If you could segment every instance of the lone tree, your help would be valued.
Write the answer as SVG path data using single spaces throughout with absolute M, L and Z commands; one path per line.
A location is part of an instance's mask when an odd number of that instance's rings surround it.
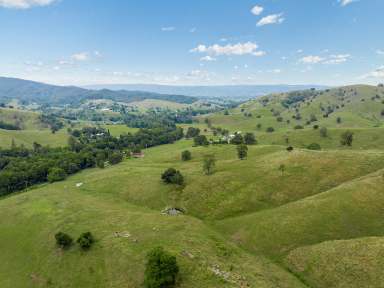
M 184 183 L 184 178 L 180 172 L 180 171 L 177 170 L 173 168 L 169 168 L 162 174 L 161 178 L 165 184 L 172 184 L 183 185 Z
M 326 127 L 321 127 L 323 128 L 320 128 L 319 132 L 321 137 L 325 138 L 328 137 L 328 131 Z
M 280 171 L 282 176 L 283 176 L 286 169 L 286 168 L 285 164 L 281 164 L 278 169 L 280 170 L 278 171 Z
M 230 143 L 231 141 L 231 144 L 233 144 L 237 145 L 242 144 L 244 143 L 244 139 L 242 135 L 238 133 L 231 139 Z
M 199 128 L 189 127 L 186 134 L 186 138 L 193 138 L 199 135 L 200 134 L 200 130 Z
M 213 174 L 216 163 L 216 160 L 214 155 L 206 155 L 204 156 L 203 165 L 203 170 L 206 175 L 210 175 Z
M 191 160 L 192 156 L 190 151 L 188 150 L 186 150 L 182 152 L 181 155 L 182 161 L 187 161 Z
M 197 146 L 208 146 L 209 144 L 209 143 L 206 136 L 204 135 L 199 135 L 195 137 L 194 138 L 194 145 Z
M 77 242 L 83 250 L 87 250 L 91 248 L 92 244 L 96 241 L 95 240 L 91 232 L 85 232 L 84 234 L 83 232 L 77 240 Z
M 248 153 L 248 149 L 247 145 L 243 144 L 241 144 L 237 146 L 237 150 L 238 158 L 241 160 L 243 160 L 247 158 Z
M 247 145 L 253 145 L 257 143 L 256 139 L 255 134 L 251 133 L 246 133 L 244 136 L 244 143 Z
M 176 282 L 176 278 L 179 272 L 179 268 L 177 262 L 176 257 L 172 255 L 167 252 L 161 247 L 157 247 L 150 251 L 147 255 L 147 260 L 144 278 L 144 286 L 147 288 L 153 288 L 174 287 Z
M 59 233 L 55 234 L 56 244 L 62 248 L 64 249 L 68 248 L 72 245 L 73 241 L 73 239 L 68 234 L 61 232 L 57 232 Z
M 344 146 L 352 146 L 353 138 L 353 133 L 350 131 L 345 131 L 341 136 L 341 138 L 340 143 Z

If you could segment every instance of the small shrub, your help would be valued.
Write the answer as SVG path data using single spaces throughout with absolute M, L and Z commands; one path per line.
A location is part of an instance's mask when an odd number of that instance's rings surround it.
M 288 152 L 292 152 L 294 149 L 292 146 L 288 146 L 286 149 Z
M 276 130 L 272 127 L 268 127 L 266 130 L 266 132 L 271 133 L 275 131 Z
M 147 260 L 144 278 L 144 286 L 147 288 L 153 288 L 174 287 L 176 282 L 176 278 L 179 272 L 179 268 L 177 262 L 176 257 L 172 255 L 167 252 L 161 247 L 157 247 L 150 251 L 147 255 Z
M 57 232 L 59 233 L 55 234 L 56 244 L 62 248 L 64 249 L 68 248 L 72 245 L 73 241 L 73 239 L 68 234 L 61 232 Z
M 184 179 L 181 173 L 177 170 L 173 168 L 168 168 L 161 176 L 162 181 L 167 184 L 172 184 L 183 185 L 184 183 Z
M 206 175 L 210 175 L 213 174 L 216 162 L 215 156 L 213 155 L 206 155 L 204 156 L 203 165 L 203 170 Z
M 241 160 L 245 160 L 243 159 L 247 158 L 248 153 L 248 149 L 247 145 L 243 144 L 241 144 L 237 146 L 237 150 L 238 158 Z
M 301 125 L 296 125 L 294 128 L 296 130 L 303 129 L 305 128 Z
M 320 132 L 320 136 L 324 138 L 328 137 L 328 131 L 326 127 L 322 127 L 319 131 Z
M 186 150 L 182 152 L 181 155 L 182 161 L 188 161 L 192 159 L 192 156 L 190 151 L 188 150 Z
M 353 133 L 349 131 L 345 131 L 341 136 L 341 138 L 340 143 L 344 146 L 352 146 L 353 138 Z
M 77 242 L 83 250 L 87 250 L 91 248 L 92 245 L 95 241 L 93 236 L 91 232 L 85 232 L 84 234 L 83 232 L 77 240 Z
M 318 130 L 319 129 L 319 125 L 314 125 L 313 128 L 314 130 Z
M 321 146 L 317 143 L 312 143 L 306 147 L 308 148 L 306 149 L 313 150 L 321 150 Z

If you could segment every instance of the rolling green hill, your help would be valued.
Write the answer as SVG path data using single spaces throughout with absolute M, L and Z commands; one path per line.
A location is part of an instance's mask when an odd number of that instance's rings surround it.
M 382 194 L 383 152 L 333 151 L 315 151 L 297 150 L 291 153 L 278 146 L 251 146 L 248 160 L 242 161 L 237 159 L 234 145 L 191 148 L 191 141 L 181 141 L 174 144 L 156 147 L 145 151 L 145 158 L 125 160 L 122 164 L 104 169 L 91 169 L 75 175 L 60 183 L 50 184 L 0 200 L 1 253 L 7 264 L 0 267 L 1 287 L 46 287 L 50 283 L 56 287 L 115 287 L 121 285 L 140 287 L 143 275 L 145 252 L 159 244 L 176 255 L 181 267 L 180 287 L 241 287 L 247 283 L 252 287 L 305 287 L 309 283 L 314 287 L 327 287 L 325 280 L 316 274 L 302 273 L 295 266 L 310 259 L 287 256 L 290 251 L 325 241 L 383 235 L 384 223 L 381 218 L 383 199 Z M 88 229 L 96 235 L 97 245 L 86 254 L 74 248 L 61 253 L 55 246 L 53 236 L 59 230 L 75 235 Z M 180 169 L 187 180 L 185 189 L 161 184 L 160 175 L 168 166 Z M 208 153 L 217 155 L 216 174 L 205 177 L 201 170 L 201 158 Z M 165 216 L 160 213 L 166 207 L 180 207 L 185 209 L 186 216 Z M 180 152 L 186 149 L 192 151 L 193 161 L 180 162 Z M 287 164 L 287 171 L 282 176 L 278 168 L 280 163 Z M 344 273 L 340 283 L 348 283 L 349 275 Z M 116 232 L 132 235 L 127 238 L 114 236 Z M 267 258 L 278 261 L 279 265 L 273 264 Z M 288 273 L 288 268 L 301 277 Z M 32 255 L 27 262 L 24 255 Z M 76 183 L 83 183 L 82 187 L 76 187 Z M 229 275 L 226 281 L 222 275 Z
M 282 131 L 293 130 L 295 126 L 300 125 L 304 127 L 311 128 L 316 125 L 332 128 L 360 128 L 379 127 L 383 125 L 384 121 L 384 88 L 380 87 L 363 85 L 355 85 L 321 91 L 313 90 L 309 90 L 270 95 L 247 102 L 237 108 L 229 111 L 229 115 L 225 115 L 225 113 L 215 114 L 210 117 L 213 126 L 218 126 L 229 129 L 232 131 L 247 131 L 264 132 L 268 127 L 272 127 L 277 131 Z M 340 117 L 340 124 L 336 119 Z
M 226 114 L 210 114 L 211 129 L 202 121 L 196 124 L 208 138 L 214 138 L 212 128 L 218 126 L 236 131 L 251 131 L 256 133 L 259 145 L 249 146 L 247 160 L 238 160 L 235 145 L 211 145 L 207 147 L 194 147 L 191 139 L 143 150 L 145 158 L 127 159 L 118 165 L 108 166 L 104 169 L 89 169 L 54 184 L 46 184 L 0 199 L 0 251 L 4 265 L 0 265 L 0 287 L 142 287 L 146 252 L 160 245 L 175 255 L 180 265 L 179 287 L 305 287 L 310 288 L 345 287 L 381 287 L 382 283 L 384 222 L 382 215 L 384 203 L 384 136 L 381 115 L 383 93 L 382 88 L 367 86 L 353 86 L 321 92 L 314 91 L 274 95 L 246 103 Z M 97 241 L 90 251 L 84 252 L 75 246 L 64 252 L 55 245 L 54 236 L 60 230 L 77 237 L 81 232 L 92 231 Z M 185 186 L 165 185 L 159 177 L 170 166 L 180 170 L 185 180 Z M 30 130 L 10 131 L 5 133 L 31 133 L 31 137 L 42 138 L 45 131 L 36 126 L 32 112 L 24 121 Z M 201 171 L 204 155 L 214 155 L 216 159 L 215 174 L 207 176 Z M 354 141 L 351 147 L 340 146 L 340 135 L 347 130 L 354 132 Z M 117 135 L 130 129 L 122 125 L 107 125 L 113 135 Z M 178 208 L 185 212 L 181 215 L 173 216 L 161 214 L 165 208 Z M 257 121 L 262 121 L 262 128 L 275 124 L 276 132 L 267 133 L 257 128 Z M 192 160 L 182 162 L 179 155 L 185 150 L 192 152 Z M 319 143 L 323 150 L 316 151 L 304 149 L 310 143 Z M 278 122 L 275 117 L 287 119 L 300 113 L 302 119 Z M 328 128 L 327 137 L 322 137 L 314 125 Z M 331 111 L 326 107 L 334 107 L 334 111 L 325 118 L 323 113 Z M 319 119 L 306 125 L 306 117 Z M 291 153 L 285 148 L 289 145 L 295 146 Z M 288 104 L 292 97 L 301 101 Z M 306 129 L 293 129 L 300 124 Z M 6 118 L 12 120 L 12 113 Z

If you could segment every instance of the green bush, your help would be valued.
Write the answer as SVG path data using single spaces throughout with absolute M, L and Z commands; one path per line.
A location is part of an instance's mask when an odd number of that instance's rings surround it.
M 173 168 L 169 168 L 162 174 L 161 178 L 165 184 L 172 184 L 183 185 L 184 183 L 184 178 L 180 172 L 180 171 L 177 170 Z
M 51 183 L 59 181 L 65 180 L 67 176 L 66 172 L 61 168 L 55 167 L 54 167 L 50 169 L 49 170 L 47 177 L 47 180 Z
M 55 234 L 56 244 L 62 248 L 68 248 L 72 245 L 73 241 L 73 240 L 68 234 L 61 232 L 57 232 L 59 233 Z
M 85 232 L 84 234 L 83 232 L 77 240 L 77 242 L 83 250 L 87 250 L 91 248 L 92 245 L 95 241 L 93 236 L 91 232 Z
M 188 150 L 184 150 L 186 151 L 183 151 L 181 155 L 182 161 L 188 161 L 192 159 L 192 156 L 190 151 Z
M 176 257 L 172 255 L 167 252 L 161 247 L 157 247 L 150 251 L 147 255 L 147 260 L 144 278 L 144 286 L 147 288 L 156 288 L 173 287 L 175 286 L 177 274 L 179 273 L 179 268 L 177 262 Z
M 306 149 L 313 150 L 321 150 L 321 146 L 317 143 L 312 143 L 306 147 L 308 148 Z

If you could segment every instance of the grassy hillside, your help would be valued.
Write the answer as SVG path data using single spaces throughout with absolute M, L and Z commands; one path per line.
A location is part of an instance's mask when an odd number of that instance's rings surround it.
M 340 239 L 347 239 L 368 236 L 379 236 L 384 235 L 384 222 L 381 216 L 384 202 L 383 186 L 384 182 L 383 171 L 365 176 L 359 179 L 347 182 L 338 187 L 317 195 L 310 197 L 276 208 L 218 222 L 218 227 L 232 239 L 251 251 L 267 254 L 274 258 L 280 259 L 296 247 L 311 245 L 325 241 Z
M 296 125 L 300 125 L 304 127 L 311 127 L 316 125 L 333 128 L 360 128 L 379 127 L 383 125 L 384 121 L 384 117 L 381 113 L 384 109 L 384 88 L 362 85 L 356 85 L 322 91 L 293 92 L 273 95 L 262 97 L 256 100 L 250 101 L 234 109 L 229 111 L 229 116 L 224 113 L 215 114 L 210 117 L 213 126 L 218 126 L 229 129 L 232 131 L 247 131 L 264 132 L 268 127 L 272 127 L 277 131 L 293 130 Z M 340 117 L 341 119 L 340 124 L 336 119 Z
M 300 287 L 305 285 L 286 270 L 285 265 L 315 287 L 327 287 L 317 275 L 300 273 L 293 260 L 284 260 L 290 251 L 330 240 L 383 235 L 384 225 L 381 215 L 384 202 L 382 171 L 384 153 L 378 152 L 297 150 L 291 153 L 278 146 L 250 146 L 249 158 L 243 161 L 237 160 L 235 145 L 191 148 L 191 141 L 182 141 L 146 150 L 144 159 L 129 159 L 119 165 L 100 169 L 91 169 L 75 175 L 63 182 L 41 186 L 27 192 L 0 200 L 0 250 L 7 265 L 0 266 L 1 287 L 112 287 L 124 285 L 139 287 L 143 279 L 145 252 L 159 244 L 176 255 L 181 267 L 180 287 L 241 287 L 247 283 L 252 287 Z M 96 246 L 85 254 L 75 247 L 62 253 L 55 246 L 53 236 L 57 231 L 65 231 L 75 236 L 88 230 L 93 232 L 98 240 Z M 160 174 L 168 167 L 179 168 L 187 180 L 185 189 L 166 185 L 160 181 Z M 201 167 L 202 156 L 208 154 L 216 154 L 216 174 L 204 177 Z M 160 213 L 166 207 L 180 207 L 186 210 L 186 216 L 165 216 Z M 193 161 L 180 162 L 180 152 L 186 149 L 192 151 Z M 229 272 L 227 281 L 215 274 L 214 266 L 223 272 Z M 287 169 L 283 176 L 278 169 L 279 163 L 286 163 Z M 122 232 L 130 237 L 115 238 L 114 232 Z M 261 255 L 277 260 L 282 266 L 273 264 Z M 29 261 L 25 261 L 25 255 L 31 255 Z M 82 187 L 76 187 L 76 183 L 83 183 Z M 215 232 L 212 227 L 222 233 Z
M 381 287 L 384 280 L 382 272 L 384 265 L 383 255 L 384 251 L 384 237 L 371 237 L 369 238 L 361 238 L 349 240 L 328 241 L 317 245 L 299 248 L 291 252 L 287 258 L 287 263 L 293 271 L 297 273 L 307 281 L 316 287 L 336 287 L 340 288 L 377 287 Z

